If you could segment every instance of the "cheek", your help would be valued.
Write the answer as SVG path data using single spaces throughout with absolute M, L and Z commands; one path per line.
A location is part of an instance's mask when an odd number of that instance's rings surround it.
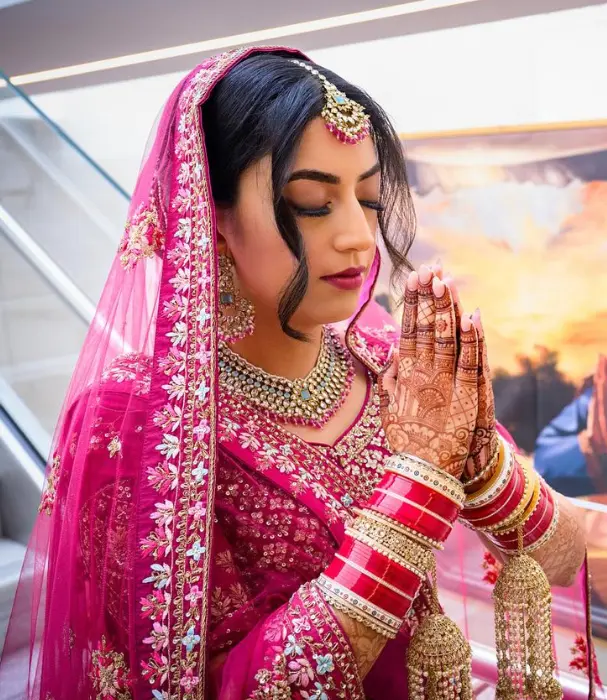
M 240 283 L 246 296 L 256 304 L 276 308 L 283 289 L 291 278 L 295 270 L 294 259 L 275 226 L 272 219 L 268 220 L 267 217 L 253 216 L 243 217 L 238 234 L 230 246 L 235 259 Z

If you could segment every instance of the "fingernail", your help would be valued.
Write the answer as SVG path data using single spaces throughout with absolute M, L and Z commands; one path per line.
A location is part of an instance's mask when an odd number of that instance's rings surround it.
M 440 298 L 444 295 L 445 291 L 445 285 L 438 277 L 434 277 L 432 281 L 433 292 L 436 297 Z
M 411 291 L 415 291 L 418 287 L 418 274 L 414 271 L 409 274 L 409 275 L 407 279 L 407 288 Z
M 419 280 L 421 284 L 426 285 L 429 283 L 432 277 L 432 273 L 428 267 L 422 264 L 419 271 Z
M 471 330 L 472 324 L 472 323 L 471 319 L 469 315 L 464 315 L 462 318 L 461 323 L 461 327 L 462 331 L 466 332 Z

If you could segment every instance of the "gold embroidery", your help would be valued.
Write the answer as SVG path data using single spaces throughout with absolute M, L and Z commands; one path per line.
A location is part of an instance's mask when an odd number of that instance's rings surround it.
M 99 648 L 92 653 L 92 663 L 91 678 L 94 688 L 97 693 L 95 700 L 133 700 L 130 691 L 129 669 L 125 661 L 124 654 L 115 651 L 103 636 Z
M 118 436 L 114 436 L 108 444 L 107 448 L 111 458 L 121 454 L 122 446 L 121 442 Z
M 56 454 L 51 463 L 46 485 L 41 500 L 39 507 L 39 512 L 47 515 L 51 515 L 55 501 L 61 463 L 60 457 Z
M 164 243 L 159 222 L 157 208 L 153 198 L 150 198 L 147 209 L 143 203 L 137 208 L 127 223 L 119 249 L 121 265 L 128 270 L 132 270 L 141 259 L 153 257 L 157 252 L 163 248 Z

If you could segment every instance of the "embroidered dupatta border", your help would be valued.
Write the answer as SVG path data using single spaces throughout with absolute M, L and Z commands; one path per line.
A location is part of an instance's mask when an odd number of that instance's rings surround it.
M 138 538 L 141 555 L 135 566 L 135 594 L 142 608 L 136 626 L 135 659 L 141 662 L 137 684 L 142 695 L 151 693 L 154 700 L 202 700 L 205 696 L 208 595 L 217 451 L 216 438 L 217 408 L 217 280 L 215 220 L 199 109 L 219 80 L 238 62 L 254 52 L 279 50 L 275 47 L 235 50 L 204 62 L 185 80 L 173 121 L 174 162 L 160 297 L 167 300 L 158 313 L 150 405 L 142 469 L 146 471 L 138 503 Z M 207 515 L 203 518 L 192 517 L 192 504 L 201 502 Z M 195 584 L 206 593 L 202 598 L 188 595 Z

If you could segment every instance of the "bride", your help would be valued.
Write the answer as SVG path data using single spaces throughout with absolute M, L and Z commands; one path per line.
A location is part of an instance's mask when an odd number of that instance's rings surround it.
M 574 509 L 542 481 L 496 423 L 480 312 L 466 313 L 458 302 L 456 287 L 438 265 L 411 272 L 406 256 L 414 234 L 414 217 L 400 142 L 384 111 L 364 92 L 290 49 L 242 49 L 208 59 L 182 80 L 166 103 L 141 171 L 121 245 L 75 371 L 58 428 L 39 515 L 25 563 L 0 670 L 0 681 L 24 698 L 40 700 L 171 700 L 259 698 L 325 700 L 336 698 L 471 698 L 469 647 L 459 630 L 441 613 L 436 596 L 434 556 L 461 521 L 478 533 L 475 547 L 489 547 L 502 561 L 536 561 L 537 599 L 548 600 L 547 584 L 572 585 L 584 557 L 584 541 Z M 562 697 L 553 670 L 549 626 L 544 645 L 529 664 L 499 666 L 502 697 Z M 379 268 L 378 237 L 382 238 L 399 280 L 407 272 L 401 333 L 371 300 Z M 30 641 L 25 667 L 14 660 L 24 637 Z M 498 623 L 498 662 L 506 652 Z

